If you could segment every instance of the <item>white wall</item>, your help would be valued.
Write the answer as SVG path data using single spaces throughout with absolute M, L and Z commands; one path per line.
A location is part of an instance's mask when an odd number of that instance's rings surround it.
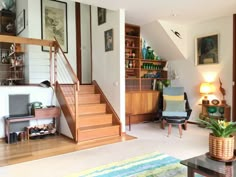
M 16 3 L 16 19 L 18 15 L 24 10 L 25 10 L 25 29 L 19 34 L 16 35 L 23 37 L 28 37 L 28 0 L 17 0 Z M 29 53 L 27 52 L 24 54 L 24 68 L 25 82 L 28 83 L 29 83 Z M 26 51 L 29 51 L 28 50 L 27 46 L 26 45 L 25 48 L 26 46 Z
M 49 65 L 49 52 L 42 52 L 41 46 L 36 46 L 30 45 L 32 46 L 27 46 L 24 59 L 25 59 L 25 74 L 26 80 L 25 78 L 26 83 L 31 83 L 29 84 L 35 83 L 37 84 L 44 80 L 50 80 Z M 26 14 L 25 18 L 26 26 L 25 30 L 18 36 L 33 38 L 41 39 L 41 0 L 17 0 L 17 14 L 25 8 Z M 68 0 L 61 0 L 67 3 L 67 8 L 68 40 L 68 52 L 66 55 L 71 65 L 76 73 L 76 46 L 75 29 L 76 31 L 75 22 L 75 2 Z M 63 114 L 62 113 L 61 120 L 61 133 L 71 137 L 71 134 L 68 127 Z M 33 95 L 40 91 L 34 89 L 30 90 L 30 87 L 27 87 Z M 8 115 L 8 111 L 3 112 L 3 116 Z M 8 106 L 8 103 L 3 102 Z M 51 96 L 48 97 L 51 98 Z M 1 128 L 1 123 L 0 126 Z
M 186 60 L 187 56 L 187 31 L 186 26 L 182 25 L 159 20 L 159 22 L 165 30 L 168 35 L 175 44 L 179 50 L 183 55 Z M 174 33 L 174 32 L 178 32 L 180 35 L 180 37 L 177 37 Z
M 141 28 L 141 35 L 145 40 L 151 47 L 157 55 L 161 57 L 161 59 L 170 60 L 180 60 L 185 58 L 184 54 L 184 50 L 180 50 L 178 46 L 175 44 L 170 36 L 174 34 L 170 34 L 170 29 L 167 30 L 168 27 L 169 29 L 171 25 L 168 25 L 170 24 L 164 26 L 161 24 L 165 22 L 160 23 L 160 21 L 155 21 L 148 24 L 142 25 Z M 177 42 L 179 46 L 181 43 L 181 47 L 180 48 L 182 49 L 184 45 L 184 42 L 180 41 L 181 42 Z
M 211 95 L 210 99 L 214 98 L 223 99 L 219 91 L 219 76 L 221 80 L 226 91 L 226 100 L 228 104 L 232 106 L 232 58 L 233 50 L 232 52 L 233 36 L 233 19 L 230 15 L 230 17 L 224 17 L 196 24 L 189 25 L 187 29 L 188 33 L 187 40 L 188 40 L 187 44 L 188 58 L 187 60 L 171 61 L 171 68 L 176 70 L 180 77 L 179 79 L 172 82 L 172 86 L 184 86 L 186 91 L 187 91 L 191 106 L 193 110 L 190 120 L 195 122 L 198 117 L 201 111 L 201 107 L 200 105 L 202 96 L 200 95 L 199 90 L 200 83 L 206 81 L 205 76 L 212 75 L 214 85 L 216 86 L 216 92 L 212 95 Z M 194 61 L 195 51 L 195 38 L 201 36 L 207 35 L 214 33 L 219 33 L 219 64 L 213 64 L 201 66 L 196 66 Z
M 46 79 L 50 80 L 49 67 L 49 53 L 47 52 L 42 52 L 41 47 L 42 46 L 30 46 L 28 50 L 29 54 L 29 83 L 39 83 L 44 80 Z M 68 35 L 68 52 L 66 55 L 73 69 L 76 71 L 76 45 L 75 28 L 75 3 L 69 0 L 64 0 L 64 2 L 67 2 L 67 13 Z M 29 32 L 27 37 L 32 38 L 36 38 L 41 39 L 41 8 L 40 0 L 36 0 L 32 1 L 28 0 L 28 30 Z
M 123 10 L 115 11 L 107 10 L 106 23 L 98 26 L 97 19 L 97 7 L 92 7 L 92 56 L 93 60 L 92 64 L 93 69 L 93 73 L 92 77 L 94 81 L 95 79 L 99 85 L 108 99 L 123 123 L 122 127 L 122 131 L 125 131 L 125 127 L 124 123 L 125 117 L 125 94 L 124 77 L 125 79 L 124 72 L 124 67 L 125 69 L 124 62 L 124 33 L 125 19 Z M 113 40 L 114 44 L 113 46 L 113 50 L 105 53 L 104 31 L 108 30 L 113 29 Z
M 0 89 L 0 99 L 2 103 L 1 102 L 0 111 L 0 118 L 1 116 L 0 123 L 0 138 L 2 138 L 5 136 L 4 131 L 4 117 L 9 115 L 9 95 L 18 94 L 28 94 L 30 95 L 30 99 L 29 102 L 39 101 L 43 103 L 43 106 L 51 105 L 52 91 L 52 89 L 50 88 L 45 88 L 37 86 L 1 86 Z M 33 121 L 30 122 L 30 125 L 36 125 L 36 124 L 40 125 L 44 123 L 50 123 L 51 121 L 51 119 L 46 119 L 44 120 L 38 120 L 37 122 Z M 52 101 L 55 102 L 55 101 L 56 100 Z

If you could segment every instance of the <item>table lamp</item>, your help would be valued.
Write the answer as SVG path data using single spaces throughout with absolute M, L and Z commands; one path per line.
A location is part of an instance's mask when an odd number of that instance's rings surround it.
M 205 83 L 201 83 L 200 88 L 200 92 L 201 94 L 205 94 L 204 99 L 202 99 L 202 104 L 209 104 L 208 96 L 207 95 L 213 92 L 212 84 L 207 82 L 203 82 Z

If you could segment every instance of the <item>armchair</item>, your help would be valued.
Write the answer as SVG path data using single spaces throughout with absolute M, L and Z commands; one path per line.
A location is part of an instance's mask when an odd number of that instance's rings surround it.
M 191 109 L 189 104 L 187 95 L 183 87 L 168 87 L 163 89 L 163 93 L 160 94 L 159 101 L 159 116 L 161 119 L 161 126 L 164 130 L 165 124 L 168 123 L 168 137 L 171 133 L 172 124 L 177 124 L 179 128 L 180 137 L 182 137 L 182 126 L 186 131 L 187 127 L 187 121 L 191 115 L 192 109 Z

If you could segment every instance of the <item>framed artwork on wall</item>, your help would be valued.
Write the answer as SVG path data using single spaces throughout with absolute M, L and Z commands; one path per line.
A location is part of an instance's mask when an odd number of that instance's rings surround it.
M 97 8 L 98 18 L 98 25 L 100 25 L 106 22 L 106 9 L 104 8 L 99 7 Z
M 112 51 L 113 49 L 113 29 L 111 29 L 104 32 L 105 47 L 105 52 Z
M 41 15 L 42 35 L 42 39 L 50 40 L 54 40 L 54 36 L 56 38 L 65 54 L 66 53 L 68 52 L 68 43 L 67 24 L 67 3 L 65 2 L 57 1 L 45 0 L 41 0 Z M 49 47 L 42 46 L 42 51 L 49 51 Z
M 25 28 L 25 9 L 23 9 L 23 12 L 22 10 L 18 16 L 17 14 L 16 23 L 15 21 L 16 25 L 15 23 L 16 27 L 16 35 L 19 35 Z
M 219 34 L 213 34 L 211 35 L 210 35 L 199 37 L 195 39 L 195 65 L 215 64 L 217 64 L 219 63 Z

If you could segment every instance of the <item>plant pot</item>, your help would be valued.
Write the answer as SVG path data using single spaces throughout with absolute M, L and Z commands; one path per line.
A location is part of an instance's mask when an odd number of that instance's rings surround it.
M 223 160 L 229 160 L 233 158 L 234 156 L 234 136 L 230 135 L 231 136 L 227 138 L 221 137 L 216 137 L 211 133 L 210 132 L 209 139 L 209 152 L 210 156 L 216 159 Z

